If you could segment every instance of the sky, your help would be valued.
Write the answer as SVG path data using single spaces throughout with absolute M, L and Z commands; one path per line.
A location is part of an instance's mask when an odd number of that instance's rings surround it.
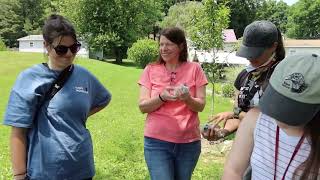
M 298 1 L 299 0 L 282 0 L 285 2 L 289 5 L 291 5 Z M 278 0 L 278 1 L 279 1 L 280 0 Z

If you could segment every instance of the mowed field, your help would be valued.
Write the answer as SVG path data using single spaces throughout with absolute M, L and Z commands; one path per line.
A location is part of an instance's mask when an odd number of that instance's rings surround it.
M 118 65 L 111 63 L 89 59 L 79 58 L 74 62 L 86 68 L 98 77 L 98 78 L 112 94 L 112 100 L 107 108 L 89 118 L 87 126 L 92 135 L 94 145 L 94 149 L 96 173 L 95 179 L 99 180 L 128 179 L 149 179 L 147 168 L 144 161 L 143 150 L 143 131 L 145 115 L 140 112 L 137 105 L 139 92 L 139 88 L 137 82 L 143 69 L 136 68 L 130 61 L 125 61 L 123 65 Z M 2 124 L 4 114 L 10 91 L 18 74 L 23 70 L 35 64 L 47 61 L 43 53 L 0 52 L 0 115 Z M 221 176 L 224 157 L 210 157 L 202 154 L 196 168 L 192 179 L 198 180 L 209 179 L 219 179 Z M 8 180 L 12 179 L 9 146 L 10 127 L 0 125 L 0 180 Z M 224 98 L 218 95 L 215 99 L 215 112 L 219 112 L 232 109 L 230 99 Z M 204 111 L 199 114 L 202 123 L 206 122 L 209 115 L 210 103 L 210 97 L 207 97 L 207 105 Z

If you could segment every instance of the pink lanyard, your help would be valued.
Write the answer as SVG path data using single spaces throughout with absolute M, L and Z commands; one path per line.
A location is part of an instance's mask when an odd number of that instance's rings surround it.
M 290 165 L 294 158 L 300 148 L 305 137 L 304 134 L 303 134 L 300 139 L 298 143 L 295 148 L 291 158 L 286 169 L 282 178 L 282 180 L 284 180 L 287 172 L 290 166 Z M 274 176 L 274 180 L 276 180 L 277 166 L 279 144 L 279 127 L 277 126 L 276 136 L 275 151 L 275 163 Z

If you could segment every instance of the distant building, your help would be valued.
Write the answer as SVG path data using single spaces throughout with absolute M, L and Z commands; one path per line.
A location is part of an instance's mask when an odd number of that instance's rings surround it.
M 30 35 L 28 36 L 23 37 L 19 39 L 18 38 L 19 44 L 19 51 L 24 52 L 44 52 L 44 44 L 43 36 L 41 35 Z
M 226 52 L 230 52 L 234 51 L 234 49 L 235 45 L 239 42 L 238 41 L 236 37 L 235 33 L 233 29 L 227 29 L 223 30 L 223 37 L 224 41 L 222 42 L 224 43 L 223 46 L 223 51 Z
M 314 53 L 320 55 L 320 39 L 308 40 L 302 39 L 296 40 L 298 39 L 286 39 L 285 41 L 284 39 L 284 44 L 286 52 L 286 55 L 290 55 L 302 53 Z
M 23 37 L 19 39 L 18 38 L 19 44 L 19 51 L 22 52 L 45 52 L 43 36 L 41 35 L 28 35 L 30 36 Z M 86 44 L 82 41 L 79 42 L 82 44 L 81 48 L 77 54 L 77 56 L 89 58 L 89 51 Z
M 239 64 L 246 65 L 250 64 L 248 60 L 244 58 L 236 56 L 235 53 L 234 49 L 238 41 L 236 38 L 235 34 L 233 29 L 225 29 L 227 30 L 223 30 L 223 48 L 217 51 L 216 54 L 217 60 L 216 58 L 216 63 L 235 64 Z M 202 50 L 199 50 L 195 48 L 191 40 L 188 39 L 187 41 L 189 52 L 189 60 L 192 61 L 196 53 L 196 56 L 199 62 L 212 62 L 213 58 L 213 53 L 211 50 L 210 52 Z

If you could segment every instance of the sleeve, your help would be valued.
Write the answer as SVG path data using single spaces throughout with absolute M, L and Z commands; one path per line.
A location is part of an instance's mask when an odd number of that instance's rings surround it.
M 30 84 L 31 82 L 27 79 L 23 73 L 21 73 L 18 77 L 14 86 L 10 94 L 5 114 L 3 124 L 6 125 L 17 127 L 25 128 L 29 128 L 32 126 L 38 100 L 38 96 L 37 95 Z
M 196 64 L 196 87 L 200 87 L 204 85 L 207 85 L 208 83 L 208 81 L 204 72 L 200 65 L 198 63 L 194 63 Z
M 150 73 L 151 66 L 149 65 L 147 65 L 142 74 L 138 82 L 138 84 L 144 86 L 149 89 L 151 89 Z
M 247 75 L 247 73 L 246 69 L 243 69 L 238 75 L 234 83 L 235 88 L 238 90 L 240 90 L 240 89 L 244 82 L 243 82 L 245 79 Z
M 91 109 L 94 108 L 103 106 L 107 106 L 111 100 L 112 95 L 111 94 L 100 82 L 96 77 L 92 75 L 92 92 L 93 100 L 91 105 Z

